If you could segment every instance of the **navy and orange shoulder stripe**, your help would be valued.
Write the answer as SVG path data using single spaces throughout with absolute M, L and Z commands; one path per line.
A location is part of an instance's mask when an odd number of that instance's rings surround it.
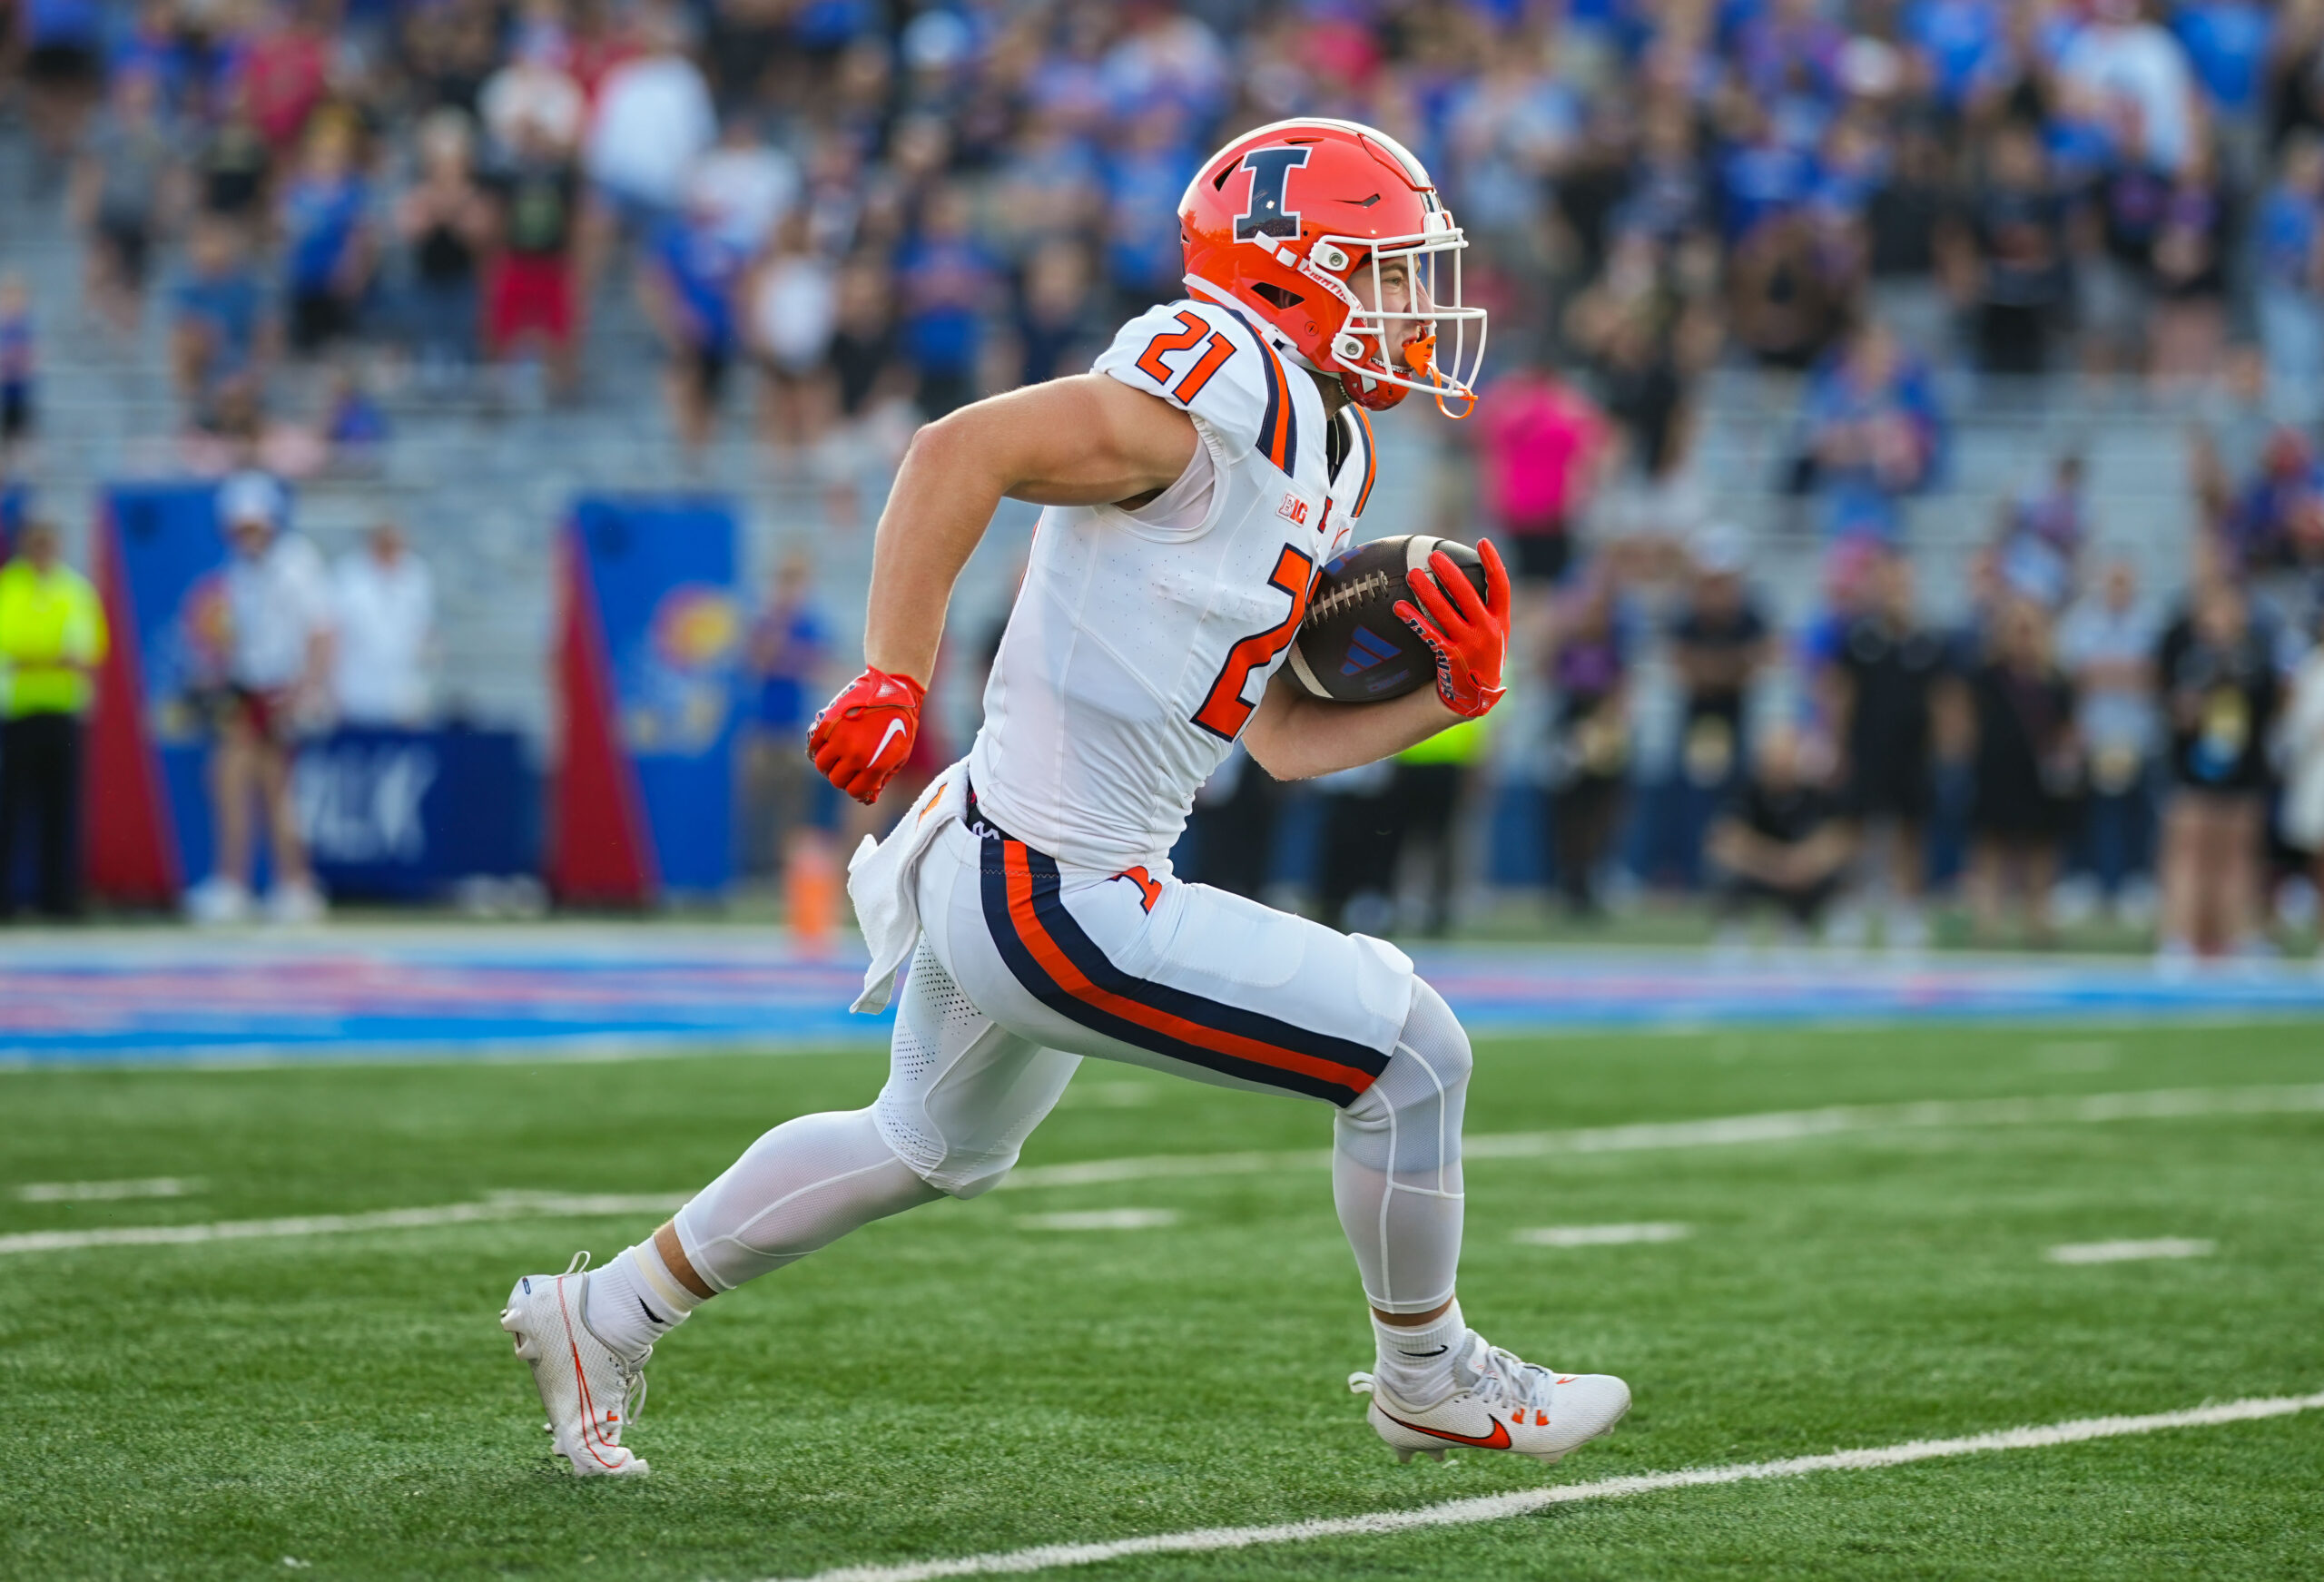
M 1256 447 L 1287 476 L 1295 476 L 1298 457 L 1296 393 L 1282 359 L 1265 337 L 1245 315 L 1236 310 L 1233 315 L 1247 329 L 1257 350 L 1266 397 Z
M 1376 445 L 1368 416 L 1363 408 L 1351 403 L 1346 409 L 1353 416 L 1359 433 L 1364 451 L 1364 467 L 1362 486 L 1349 512 L 1351 518 L 1362 516 L 1376 479 L 1377 467 Z

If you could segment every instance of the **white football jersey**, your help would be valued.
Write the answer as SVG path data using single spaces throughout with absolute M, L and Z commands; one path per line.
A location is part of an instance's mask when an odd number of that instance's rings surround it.
M 1238 738 L 1297 630 L 1318 567 L 1350 542 L 1376 468 L 1368 423 L 1354 407 L 1329 418 L 1315 379 L 1228 306 L 1183 300 L 1148 311 L 1124 326 L 1094 369 L 1187 410 L 1203 442 L 1181 478 L 1136 513 L 1108 506 L 1045 509 L 984 697 L 984 722 L 970 753 L 970 776 L 982 812 L 1010 835 L 1065 864 L 1107 871 L 1165 866 L 1198 790 Z

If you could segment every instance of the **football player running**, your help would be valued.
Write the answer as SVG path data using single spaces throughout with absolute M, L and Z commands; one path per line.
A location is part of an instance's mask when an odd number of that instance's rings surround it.
M 655 1233 L 602 1268 L 520 1280 L 501 1318 L 535 1374 L 558 1450 L 584 1475 L 645 1472 L 624 1437 L 653 1344 L 704 1302 L 888 1214 L 998 1184 L 1086 1056 L 1135 1064 L 1225 1086 L 1299 1094 L 1334 1105 L 1334 1197 L 1374 1319 L 1376 1364 L 1349 1382 L 1370 1396 L 1369 1422 L 1402 1459 L 1463 1445 L 1554 1459 L 1615 1426 L 1630 1403 L 1620 1379 L 1536 1367 L 1470 1330 L 1453 1292 L 1463 1217 L 1460 1141 L 1471 1046 L 1450 1008 L 1398 949 L 1174 878 L 1167 860 L 1197 790 L 1237 740 L 1276 778 L 1308 778 L 1387 757 L 1500 700 L 1511 595 L 1499 555 L 1484 544 L 1485 594 L 1440 555 L 1396 609 L 1437 658 L 1436 686 L 1373 704 L 1324 703 L 1276 676 L 1320 566 L 1353 536 L 1376 471 L 1368 418 L 1417 389 L 1463 409 L 1474 400 L 1485 314 L 1459 301 L 1460 232 L 1413 156 L 1384 133 L 1346 121 L 1294 120 L 1246 133 L 1203 164 L 1179 205 L 1189 295 L 1128 323 L 1090 372 L 979 402 L 919 431 L 877 528 L 863 671 L 818 715 L 808 745 L 819 771 L 868 803 L 910 753 L 953 585 L 1004 496 L 1047 506 L 985 696 L 985 721 L 968 758 L 940 775 L 883 842 L 857 853 L 849 884 L 874 958 L 858 1009 L 881 1009 L 907 962 L 888 1081 L 870 1108 L 796 1117 L 768 1132 Z

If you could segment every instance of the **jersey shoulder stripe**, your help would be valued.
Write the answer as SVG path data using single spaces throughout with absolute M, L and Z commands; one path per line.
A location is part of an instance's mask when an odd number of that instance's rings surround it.
M 1351 402 L 1345 409 L 1351 415 L 1359 432 L 1364 457 L 1361 487 L 1348 514 L 1352 517 L 1362 517 L 1376 478 L 1377 466 L 1377 450 L 1373 430 L 1364 409 Z
M 1233 316 L 1244 325 L 1259 354 L 1267 393 L 1264 417 L 1259 430 L 1259 447 L 1272 463 L 1287 475 L 1295 475 L 1297 457 L 1296 414 L 1294 395 L 1280 358 L 1260 331 L 1238 312 Z

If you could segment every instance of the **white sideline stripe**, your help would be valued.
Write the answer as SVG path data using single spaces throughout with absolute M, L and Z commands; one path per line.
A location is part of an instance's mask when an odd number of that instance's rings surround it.
M 926 1582 L 954 1577 L 1023 1573 L 1099 1563 L 1130 1557 L 1219 1551 L 1345 1537 L 1378 1536 L 1419 1528 L 1483 1523 L 1527 1515 L 1559 1505 L 1644 1494 L 1676 1489 L 1796 1477 L 1824 1471 L 1867 1470 L 1968 1454 L 2045 1448 L 2090 1440 L 2287 1416 L 2324 1407 L 2324 1391 L 2303 1396 L 2257 1398 L 2166 1413 L 2085 1419 L 1946 1440 L 1932 1440 L 1761 1462 L 1681 1469 L 1446 1502 L 1426 1507 L 1265 1526 L 1212 1528 L 1089 1543 L 1045 1546 L 1009 1552 L 888 1565 L 861 1565 L 825 1570 L 800 1582 Z
M 1649 1243 L 1665 1243 L 1683 1239 L 1691 1233 L 1690 1227 L 1680 1223 L 1649 1223 L 1555 1226 L 1522 1229 L 1515 1233 L 1513 1240 L 1521 1244 L 1562 1248 L 1572 1248 Z
M 2119 1240 L 2095 1243 L 2061 1244 L 2049 1248 L 2046 1256 L 2050 1262 L 2072 1264 L 2084 1264 L 2142 1260 L 2205 1257 L 2216 1251 L 2216 1243 L 2209 1239 L 2157 1238 L 2145 1240 Z
M 108 1246 L 189 1244 L 250 1239 L 344 1233 L 546 1217 L 581 1217 L 670 1212 L 684 1204 L 688 1194 L 602 1195 L 510 1193 L 480 1202 L 356 1213 L 174 1225 L 115 1227 L 77 1231 L 43 1231 L 0 1235 L 0 1255 Z
M 1464 1158 L 1513 1158 L 1743 1145 L 1894 1129 L 2066 1123 L 2082 1124 L 2126 1119 L 2324 1111 L 2324 1085 L 2161 1090 L 2092 1095 L 1858 1105 L 1547 1132 L 1472 1135 L 1462 1144 Z M 1147 1156 L 1020 1167 L 1000 1180 L 996 1190 L 1084 1185 L 1128 1181 L 1328 1167 L 1333 1155 L 1327 1149 Z
M 1539 1133 L 1484 1135 L 1465 1139 L 1462 1151 L 1468 1158 L 1516 1158 L 1775 1142 L 1873 1130 L 2324 1111 L 2324 1085 L 2114 1093 L 2083 1096 L 1951 1101 L 1823 1109 Z M 422 1227 L 537 1217 L 666 1213 L 683 1205 L 689 1194 L 588 1195 L 502 1193 L 482 1202 L 343 1214 L 193 1224 L 0 1233 L 0 1255 L 116 1245 L 160 1245 Z M 999 1188 L 1075 1185 L 1329 1166 L 1331 1153 L 1322 1150 L 1147 1156 L 1019 1168 L 1002 1179 Z
M 125 1180 L 22 1184 L 13 1188 L 10 1194 L 19 1201 L 32 1203 L 112 1201 L 137 1198 L 172 1198 L 200 1193 L 206 1184 L 202 1178 L 162 1177 Z

